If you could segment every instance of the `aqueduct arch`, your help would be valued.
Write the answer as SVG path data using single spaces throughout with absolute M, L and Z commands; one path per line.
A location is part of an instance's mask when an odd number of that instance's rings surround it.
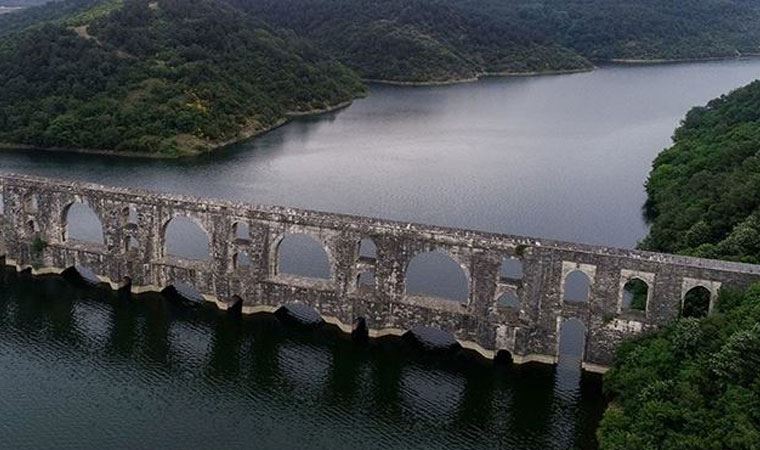
M 332 280 L 334 276 L 335 258 L 329 244 L 316 232 L 306 229 L 296 229 L 280 233 L 270 244 L 270 273 L 273 277 L 292 276 L 314 279 Z M 303 256 L 312 256 L 309 259 Z M 299 255 L 300 251 L 305 254 Z
M 203 260 L 209 259 L 211 250 L 212 236 L 201 219 L 192 214 L 175 213 L 167 220 L 162 225 L 160 238 L 162 253 L 163 257 L 179 257 L 188 259 Z
M 127 286 L 133 292 L 160 291 L 173 283 L 190 282 L 206 300 L 212 300 L 223 310 L 239 304 L 243 313 L 272 312 L 285 303 L 304 303 L 316 309 L 325 320 L 350 333 L 358 321 L 365 325 L 368 336 L 401 335 L 416 325 L 435 327 L 452 334 L 462 346 L 492 358 L 500 351 L 509 352 L 515 362 L 557 361 L 558 318 L 578 318 L 586 327 L 583 363 L 588 370 L 601 370 L 610 363 L 616 347 L 623 339 L 672 321 L 680 315 L 687 293 L 697 288 L 709 292 L 709 309 L 714 308 L 721 288 L 740 289 L 760 280 L 760 266 L 547 240 L 278 207 L 269 207 L 22 176 L 0 176 L 4 210 L 0 218 L 0 253 L 6 253 L 6 265 L 36 273 L 58 273 L 74 264 L 88 267 L 115 288 Z M 457 302 L 434 295 L 408 295 L 409 270 L 413 272 L 416 256 L 440 254 L 465 289 Z M 287 234 L 309 235 L 326 262 L 330 278 L 316 280 L 305 277 L 278 276 L 280 245 Z M 75 200 L 86 199 L 101 219 L 108 246 L 83 246 L 63 239 L 61 212 Z M 209 249 L 207 261 L 167 258 L 167 230 L 172 219 L 185 217 L 201 229 Z M 627 284 L 636 279 L 646 284 L 645 311 L 635 315 L 621 307 Z M 588 280 L 587 302 L 566 301 L 567 282 L 572 276 Z M 234 261 L 244 252 L 250 256 L 252 266 L 241 271 Z M 374 280 L 367 289 L 356 288 L 362 273 L 371 273 Z M 238 235 L 237 221 L 248 223 L 247 238 Z M 360 243 L 372 238 L 375 248 Z M 520 269 L 504 270 L 505 262 Z
M 61 216 L 62 241 L 67 241 L 71 240 L 94 243 L 101 245 L 105 245 L 105 235 L 103 222 L 100 215 L 87 199 L 78 199 L 69 203 L 62 209 Z
M 467 266 L 462 263 L 457 256 L 445 250 L 436 249 L 417 253 L 409 262 L 406 267 L 404 280 L 405 294 L 409 296 L 427 296 L 441 298 L 465 303 L 469 302 L 471 279 Z

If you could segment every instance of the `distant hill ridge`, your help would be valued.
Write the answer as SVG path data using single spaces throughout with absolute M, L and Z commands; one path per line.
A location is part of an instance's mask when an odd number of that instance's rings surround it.
M 364 78 L 397 81 L 445 81 L 493 73 L 515 73 L 556 72 L 589 69 L 594 61 L 629 60 L 633 61 L 698 59 L 760 53 L 760 2 L 743 0 L 229 0 L 240 7 L 277 26 L 292 29 L 314 41 L 361 74 Z

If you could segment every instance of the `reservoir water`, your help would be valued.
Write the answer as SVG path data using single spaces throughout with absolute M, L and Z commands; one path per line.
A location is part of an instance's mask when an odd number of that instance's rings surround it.
M 655 156 L 670 143 L 670 136 L 687 110 L 760 77 L 760 59 L 736 61 L 630 67 L 610 66 L 590 73 L 556 76 L 488 79 L 476 83 L 438 87 L 403 87 L 371 86 L 368 97 L 339 112 L 297 120 L 258 139 L 207 157 L 180 161 L 137 161 L 92 156 L 0 151 L 0 171 L 30 173 L 159 190 L 371 216 L 624 247 L 632 246 L 647 233 L 640 211 L 645 198 L 643 185 Z
M 462 352 L 443 354 L 424 352 L 407 340 L 355 344 L 327 327 L 306 328 L 269 316 L 240 319 L 204 307 L 187 309 L 159 297 L 124 298 L 98 289 L 77 287 L 59 278 L 32 280 L 5 271 L 0 282 L 0 446 L 12 448 L 244 448 L 482 448 L 537 449 L 593 448 L 593 431 L 604 408 L 599 378 L 580 373 L 570 349 L 559 366 L 493 367 Z M 439 87 L 372 86 L 368 97 L 337 113 L 298 119 L 260 138 L 206 157 L 180 161 L 122 160 L 114 157 L 10 151 L 0 152 L 0 170 L 215 197 L 625 247 L 632 247 L 647 231 L 640 212 L 645 198 L 643 184 L 655 155 L 669 144 L 672 132 L 687 110 L 760 76 L 760 59 L 692 64 L 602 68 L 592 73 L 524 78 L 487 79 L 476 83 Z M 170 245 L 192 248 L 195 242 L 180 235 Z M 86 232 L 93 223 L 72 223 Z
M 331 330 L 282 324 L 275 316 L 232 317 L 210 308 L 189 308 L 158 298 L 123 299 L 110 292 L 72 286 L 61 278 L 27 279 L 6 271 L 0 280 L 0 447 L 17 449 L 122 448 L 166 449 L 211 448 L 299 449 L 304 448 L 345 449 L 461 449 L 465 448 L 544 449 L 590 448 L 603 403 L 598 378 L 572 370 L 545 366 L 499 367 L 458 354 L 446 355 L 424 352 L 408 342 L 380 341 L 360 345 Z

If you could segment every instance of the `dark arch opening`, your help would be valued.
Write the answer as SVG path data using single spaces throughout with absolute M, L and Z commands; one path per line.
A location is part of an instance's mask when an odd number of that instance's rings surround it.
M 520 299 L 516 292 L 509 291 L 504 293 L 498 298 L 497 302 L 497 306 L 501 308 L 518 309 L 520 306 Z
M 198 304 L 202 304 L 205 300 L 202 294 L 192 284 L 185 282 L 179 281 L 174 283 L 162 291 L 162 294 L 170 300 L 177 300 L 185 303 Z
M 118 287 L 117 292 L 120 294 L 130 295 L 133 282 L 133 281 L 130 277 L 126 276 L 124 277 L 123 277 L 121 282 Z
M 352 339 L 360 342 L 364 342 L 368 341 L 369 337 L 369 330 L 365 318 L 359 316 L 354 322 L 352 331 L 351 335 Z
M 696 286 L 687 292 L 684 297 L 682 311 L 682 316 L 685 317 L 702 318 L 708 316 L 711 299 L 711 292 L 703 286 Z
M 370 238 L 365 238 L 360 242 L 359 249 L 359 254 L 360 258 L 365 259 L 377 259 L 377 248 L 375 242 Z
M 500 276 L 502 280 L 508 281 L 513 280 L 522 280 L 524 276 L 523 267 L 522 261 L 516 258 L 510 257 L 505 257 L 502 261 L 500 272 Z
M 449 256 L 439 251 L 433 251 L 417 255 L 408 266 L 406 273 L 406 294 L 431 296 L 466 303 L 469 297 L 469 285 L 467 277 L 461 266 Z
M 330 264 L 328 256 L 321 243 L 311 236 L 304 234 L 286 234 L 277 247 L 278 267 L 277 274 L 287 274 L 312 278 L 329 279 L 331 275 Z
M 274 313 L 278 318 L 287 321 L 295 322 L 300 324 L 312 326 L 321 325 L 323 322 L 321 315 L 316 309 L 308 305 L 301 303 L 291 303 L 281 307 Z
M 74 284 L 84 286 L 96 286 L 102 283 L 99 277 L 89 268 L 81 265 L 75 265 L 65 270 L 62 274 L 63 277 Z
M 507 350 L 502 349 L 497 352 L 494 359 L 494 364 L 498 366 L 510 366 L 513 362 L 513 357 L 511 353 Z
M 461 348 L 461 347 L 453 334 L 440 328 L 425 326 L 416 326 L 404 335 L 419 345 L 428 350 L 444 350 L 448 351 Z
M 250 227 L 248 223 L 242 222 L 236 222 L 233 226 L 233 230 L 235 237 L 235 239 L 250 240 Z
M 209 238 L 206 232 L 197 224 L 192 220 L 186 217 L 179 216 L 172 219 L 165 227 L 164 235 L 165 249 L 165 255 L 188 259 L 201 260 L 207 260 L 209 257 Z
M 242 251 L 234 255 L 234 269 L 244 269 L 252 267 L 253 263 L 252 259 L 247 252 Z
M 104 244 L 104 238 L 103 227 L 100 219 L 94 210 L 88 204 L 81 202 L 76 202 L 67 207 L 64 220 L 65 224 L 65 228 L 64 241 L 73 240 L 100 244 Z
M 589 299 L 591 282 L 588 276 L 583 272 L 579 270 L 574 270 L 566 276 L 564 287 L 564 301 L 573 303 L 578 303 L 587 302 Z
M 638 278 L 632 278 L 625 283 L 623 290 L 623 300 L 622 309 L 627 311 L 646 312 L 649 291 L 649 287 L 646 282 Z
M 239 316 L 242 314 L 243 300 L 240 296 L 234 295 L 227 300 L 228 307 L 227 308 L 227 313 L 235 316 Z

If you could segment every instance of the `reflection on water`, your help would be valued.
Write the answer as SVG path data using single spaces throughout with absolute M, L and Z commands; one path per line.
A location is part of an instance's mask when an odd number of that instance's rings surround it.
M 403 340 L 380 340 L 361 345 L 326 327 L 306 327 L 287 324 L 270 315 L 240 318 L 208 308 L 187 308 L 158 297 L 128 298 L 106 291 L 72 285 L 59 278 L 32 279 L 4 271 L 0 285 L 0 402 L 3 413 L 0 429 L 3 445 L 10 448 L 95 448 L 114 447 L 153 448 L 449 448 L 558 449 L 593 446 L 593 430 L 603 407 L 598 378 L 544 366 L 498 367 L 461 352 L 445 356 L 424 352 Z
M 9 448 L 94 448 L 115 447 L 154 448 L 457 448 L 558 449 L 593 447 L 593 431 L 603 408 L 599 379 L 579 372 L 583 346 L 583 325 L 570 321 L 563 325 L 559 366 L 494 367 L 462 353 L 429 354 L 404 341 L 374 341 L 360 345 L 322 326 L 300 327 L 272 316 L 239 319 L 209 308 L 184 308 L 160 298 L 127 299 L 109 292 L 73 287 L 59 279 L 31 280 L 4 273 L 0 291 L 0 443 Z M 645 198 L 643 184 L 655 155 L 670 142 L 672 131 L 688 109 L 757 78 L 760 60 L 735 61 L 628 68 L 610 67 L 590 73 L 552 77 L 487 80 L 477 83 L 436 88 L 372 87 L 369 97 L 340 112 L 297 120 L 259 139 L 213 155 L 185 161 L 141 161 L 79 155 L 1 152 L 0 172 L 20 172 L 247 201 L 630 247 L 647 232 L 639 212 Z M 462 298 L 466 294 L 445 283 L 457 281 L 459 269 L 449 261 L 428 261 L 410 275 L 411 290 Z M 296 239 L 283 245 L 282 270 L 313 276 L 328 276 L 327 256 L 317 244 Z M 208 255 L 208 237 L 187 223 L 167 235 L 168 251 L 199 258 Z M 70 235 L 103 241 L 97 219 L 75 211 Z M 572 300 L 584 300 L 587 287 L 574 288 L 571 279 L 566 291 Z M 361 254 L 372 258 L 376 250 L 368 244 Z M 362 284 L 372 289 L 372 273 L 367 273 Z M 440 278 L 450 266 L 454 275 Z
M 492 79 L 455 86 L 421 88 L 372 86 L 368 97 L 339 112 L 297 120 L 254 141 L 209 156 L 183 161 L 136 161 L 93 156 L 14 152 L 0 152 L 0 171 L 40 174 L 157 190 L 380 217 L 617 246 L 633 246 L 647 232 L 639 211 L 645 199 L 643 184 L 656 154 L 669 144 L 674 129 L 690 107 L 702 104 L 758 77 L 760 59 L 751 60 L 639 67 L 608 67 L 589 73 L 548 77 Z

